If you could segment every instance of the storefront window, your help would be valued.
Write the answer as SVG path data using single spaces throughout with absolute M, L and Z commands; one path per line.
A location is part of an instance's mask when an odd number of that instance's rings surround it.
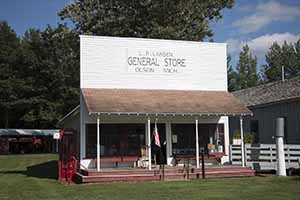
M 145 124 L 100 124 L 100 152 L 101 156 L 105 157 L 122 156 L 139 155 L 142 147 L 145 145 Z M 87 137 L 86 144 L 86 151 L 87 157 L 96 157 L 96 153 L 97 149 L 96 147 L 97 135 L 97 129 L 96 124 L 86 124 L 86 133 Z
M 224 124 L 198 124 L 199 140 L 199 147 L 205 151 L 205 153 L 224 153 Z M 172 132 L 173 154 L 193 154 L 196 152 L 195 147 L 196 140 L 195 131 L 195 124 L 172 124 Z
M 196 152 L 195 149 L 195 125 L 193 124 L 173 124 L 171 125 L 172 133 L 172 145 L 173 153 L 174 155 L 183 154 L 193 154 Z
M 208 142 L 206 146 L 207 151 L 210 153 L 223 153 L 224 151 L 224 125 L 222 124 L 210 124 L 208 125 L 207 126 L 208 138 Z M 201 128 L 201 125 L 200 126 Z

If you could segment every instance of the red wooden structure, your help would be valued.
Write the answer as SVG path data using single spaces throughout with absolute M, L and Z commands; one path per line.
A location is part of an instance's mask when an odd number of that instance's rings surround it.
M 63 129 L 61 131 L 60 129 L 60 134 L 59 155 L 59 178 L 58 176 L 59 181 L 64 182 L 68 182 L 66 183 L 71 184 L 73 176 L 75 175 L 77 168 L 77 157 L 78 153 L 77 148 L 77 131 L 73 129 Z

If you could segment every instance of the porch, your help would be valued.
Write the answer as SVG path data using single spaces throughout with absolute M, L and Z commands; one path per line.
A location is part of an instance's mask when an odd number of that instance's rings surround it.
M 212 160 L 216 165 L 229 162 L 229 137 L 228 116 L 235 115 L 242 116 L 252 114 L 249 110 L 235 100 L 233 96 L 226 92 L 214 91 L 176 91 L 152 90 L 107 89 L 82 89 L 80 112 L 80 159 L 81 167 L 87 170 L 95 170 L 99 173 L 106 168 L 113 168 L 120 169 L 130 167 L 134 170 L 146 169 L 150 171 L 155 169 L 157 165 L 165 165 L 177 167 L 182 167 L 188 159 L 193 169 L 200 169 L 200 152 L 205 153 L 205 161 Z M 159 148 L 154 140 L 153 131 L 155 125 L 157 125 L 160 143 Z
M 91 170 L 102 170 L 114 168 L 121 170 L 125 168 L 139 169 L 146 169 L 151 170 L 156 168 L 160 165 L 175 166 L 182 166 L 187 163 L 196 168 L 200 168 L 200 163 L 201 151 L 204 155 L 205 164 L 214 165 L 219 165 L 222 163 L 228 163 L 228 145 L 229 139 L 228 130 L 227 117 L 204 117 L 198 118 L 193 122 L 193 118 L 189 117 L 167 117 L 158 116 L 154 117 L 132 116 L 108 116 L 102 115 L 98 124 L 92 123 L 86 124 L 86 142 L 84 146 L 86 147 L 86 157 L 81 160 L 82 167 Z M 153 132 L 156 125 L 159 134 L 160 148 L 155 143 Z M 95 117 L 91 116 L 92 120 L 98 121 L 98 116 Z M 97 148 L 97 142 L 99 132 L 99 149 Z M 97 154 L 98 149 L 100 154 Z

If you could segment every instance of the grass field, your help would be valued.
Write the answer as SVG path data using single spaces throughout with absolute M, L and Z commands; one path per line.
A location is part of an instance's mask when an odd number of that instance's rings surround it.
M 87 200 L 92 199 L 107 199 L 111 200 L 124 199 L 138 200 L 181 199 L 226 199 L 230 200 L 241 199 L 245 200 L 249 199 L 253 200 L 258 199 L 273 199 L 271 200 L 282 199 L 287 200 L 300 199 L 300 177 L 285 178 L 271 177 L 264 178 L 260 177 L 251 178 L 229 179 L 203 180 L 163 182 L 133 183 L 99 184 L 65 186 L 57 182 L 56 178 L 57 174 L 57 156 L 49 154 L 41 154 L 39 155 L 18 155 L 0 156 L 0 200 L 8 200 L 52 199 L 61 200 L 68 199 L 72 200 L 81 199 Z

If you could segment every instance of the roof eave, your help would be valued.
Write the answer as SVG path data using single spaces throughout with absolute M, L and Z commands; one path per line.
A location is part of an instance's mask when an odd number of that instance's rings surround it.
M 154 116 L 194 116 L 198 117 L 207 116 L 252 116 L 253 114 L 252 112 L 238 113 L 180 113 L 164 112 L 158 113 L 152 112 L 154 113 L 136 112 L 103 112 L 101 111 L 97 112 L 93 111 L 88 113 L 90 114 L 88 115 L 133 115 L 140 116 L 138 115 L 151 116 L 149 115 Z

